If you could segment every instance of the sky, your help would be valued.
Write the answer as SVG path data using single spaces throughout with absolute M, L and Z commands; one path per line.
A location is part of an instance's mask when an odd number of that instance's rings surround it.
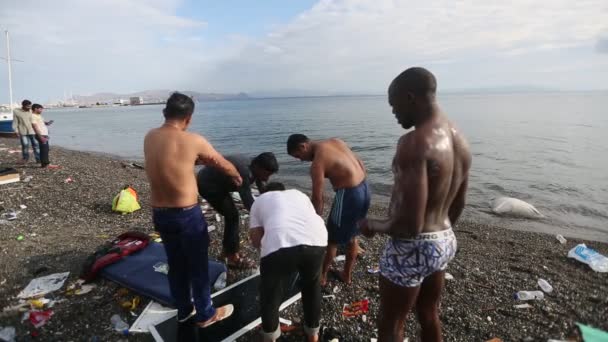
M 12 58 L 23 62 L 13 62 L 13 86 L 15 103 L 24 97 L 43 102 L 63 99 L 64 93 L 86 95 L 101 92 L 126 93 L 152 89 L 192 90 L 205 92 L 248 93 L 261 96 L 328 94 L 384 94 L 391 79 L 410 66 L 425 66 L 437 76 L 440 91 L 497 88 L 533 88 L 563 90 L 608 90 L 608 0 L 438 0 L 420 1 L 398 0 L 259 0 L 52 0 L 3 0 L 0 6 L 0 29 L 10 31 Z M 0 103 L 8 102 L 6 61 L 0 60 Z M 0 55 L 5 56 L 5 37 L 1 36 Z

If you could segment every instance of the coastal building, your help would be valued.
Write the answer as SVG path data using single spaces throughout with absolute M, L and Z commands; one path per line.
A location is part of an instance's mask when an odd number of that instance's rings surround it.
M 143 98 L 141 97 L 130 97 L 130 105 L 140 105 L 144 103 Z

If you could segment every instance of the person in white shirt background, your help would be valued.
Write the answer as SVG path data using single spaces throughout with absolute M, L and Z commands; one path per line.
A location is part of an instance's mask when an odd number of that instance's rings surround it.
M 266 191 L 255 200 L 251 209 L 249 237 L 254 247 L 260 248 L 260 274 L 261 278 L 260 299 L 263 335 L 265 341 L 275 341 L 280 335 L 279 315 L 278 311 L 287 281 L 297 271 L 301 279 L 304 320 L 304 330 L 309 342 L 318 342 L 321 298 L 321 288 L 320 284 L 321 270 L 327 244 L 327 231 L 323 220 L 316 212 L 308 196 L 295 189 L 286 190 L 282 183 L 269 183 L 266 187 Z

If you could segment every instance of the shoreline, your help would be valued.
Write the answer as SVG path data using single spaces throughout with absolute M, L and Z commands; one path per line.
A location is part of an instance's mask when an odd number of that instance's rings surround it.
M 499 337 L 505 340 L 522 340 L 530 336 L 531 340 L 564 339 L 575 334 L 574 322 L 580 322 L 608 331 L 608 274 L 595 273 L 588 266 L 566 257 L 568 250 L 582 241 L 604 255 L 608 255 L 608 243 L 571 239 L 563 246 L 552 235 L 514 230 L 469 219 L 465 213 L 465 218 L 454 227 L 460 249 L 447 271 L 456 279 L 447 281 L 441 309 L 445 341 L 484 340 Z M 16 304 L 15 296 L 34 277 L 58 272 L 71 271 L 70 277 L 66 285 L 77 278 L 82 261 L 101 244 L 127 230 L 136 230 L 148 233 L 153 232 L 149 202 L 149 188 L 144 171 L 121 165 L 130 159 L 98 152 L 83 152 L 52 146 L 51 161 L 62 166 L 56 170 L 43 170 L 32 164 L 16 167 L 25 176 L 34 176 L 30 182 L 0 185 L 0 213 L 26 205 L 16 220 L 1 225 L 0 307 Z M 120 336 L 110 329 L 110 317 L 117 313 L 131 324 L 136 319 L 120 308 L 113 296 L 119 287 L 113 283 L 100 279 L 91 293 L 80 296 L 66 296 L 57 291 L 54 296 L 67 299 L 53 308 L 55 314 L 46 326 L 34 330 L 29 322 L 20 323 L 20 315 L 2 318 L 0 326 L 14 326 L 20 338 L 38 330 L 41 340 L 90 340 L 94 335 L 102 341 L 116 341 Z M 367 254 L 357 263 L 355 270 L 356 283 L 348 287 L 334 281 L 329 285 L 337 298 L 322 301 L 322 326 L 331 327 L 342 335 L 341 341 L 368 341 L 373 337 L 379 302 L 377 277 L 366 272 L 367 268 L 376 265 L 386 238 L 361 239 Z M 138 192 L 142 209 L 129 215 L 112 214 L 110 207 L 113 196 L 126 184 L 132 184 Z M 512 306 L 521 303 L 512 299 L 514 292 L 521 290 L 538 290 L 536 283 L 538 277 L 548 280 L 555 290 L 542 301 L 529 302 L 531 309 L 517 309 Z M 370 310 L 364 323 L 360 317 L 345 319 L 341 317 L 342 305 L 363 299 L 370 299 Z M 220 255 L 222 225 L 211 221 L 218 229 L 210 234 L 209 258 L 216 258 Z M 3 167 L 13 167 L 19 155 L 2 150 L 0 156 Z M 414 315 L 409 315 L 405 336 L 411 339 L 418 336 Z M 287 309 L 282 317 L 298 321 L 302 310 L 298 304 Z M 0 148 L 16 149 L 19 143 L 16 139 L 0 138 Z M 249 271 L 229 271 L 228 283 L 232 283 L 247 276 Z M 259 254 L 246 242 L 241 245 L 245 255 L 258 261 Z M 370 216 L 382 215 L 387 207 L 375 203 L 370 210 Z M 144 341 L 147 335 L 130 335 L 128 341 Z M 142 297 L 142 302 L 135 311 L 138 315 L 149 301 Z M 248 341 L 256 334 L 252 331 L 238 341 Z M 286 335 L 285 341 L 299 340 L 294 333 Z M 242 226 L 240 232 L 245 242 L 247 230 Z M 18 234 L 26 238 L 22 241 L 15 240 Z M 74 179 L 73 183 L 64 183 L 67 177 Z

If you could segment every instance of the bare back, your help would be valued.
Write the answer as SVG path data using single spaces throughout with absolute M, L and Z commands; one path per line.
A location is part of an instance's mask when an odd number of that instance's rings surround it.
M 196 204 L 198 200 L 197 186 L 193 168 L 198 157 L 197 144 L 197 135 L 169 127 L 161 127 L 150 131 L 146 136 L 144 142 L 145 168 L 151 187 L 151 203 L 153 207 L 186 207 Z
M 312 162 L 311 169 L 322 168 L 323 172 L 325 178 L 329 179 L 334 189 L 351 188 L 360 184 L 366 178 L 366 172 L 363 164 L 359 158 L 352 151 L 345 142 L 336 138 L 326 140 L 317 142 L 314 158 Z
M 420 233 L 441 231 L 450 228 L 462 211 L 468 184 L 468 174 L 471 163 L 471 157 L 467 141 L 457 131 L 450 121 L 443 114 L 436 117 L 405 135 L 399 140 L 397 151 L 393 164 L 393 171 L 395 175 L 395 183 L 391 200 L 390 215 L 400 223 L 393 224 L 390 233 L 393 237 L 411 237 Z

